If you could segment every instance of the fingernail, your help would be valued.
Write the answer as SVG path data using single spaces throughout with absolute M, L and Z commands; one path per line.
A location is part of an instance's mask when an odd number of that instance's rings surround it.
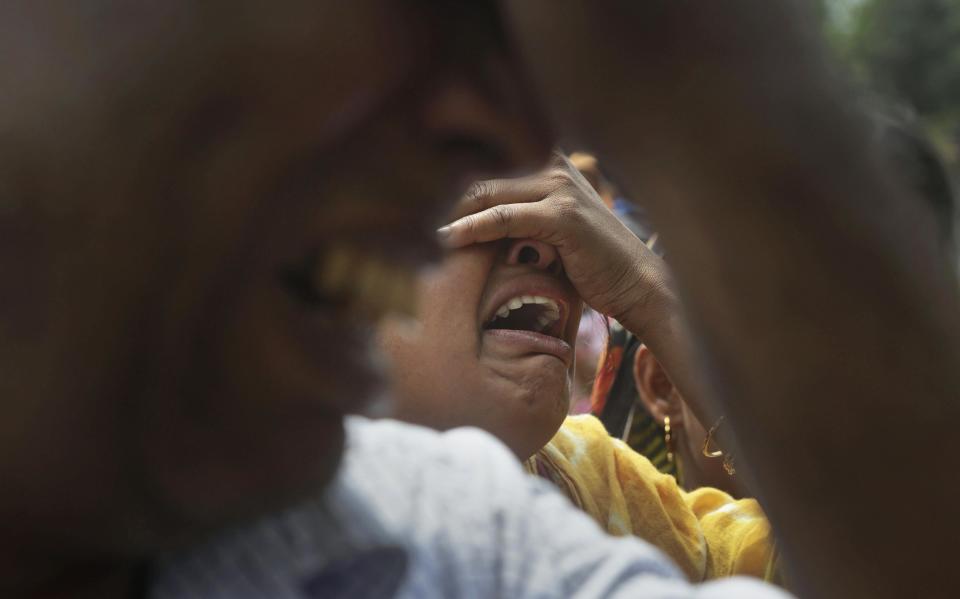
M 436 233 L 439 239 L 443 240 L 448 238 L 451 233 L 451 228 L 448 224 L 448 226 L 444 226 L 438 229 L 437 229 Z

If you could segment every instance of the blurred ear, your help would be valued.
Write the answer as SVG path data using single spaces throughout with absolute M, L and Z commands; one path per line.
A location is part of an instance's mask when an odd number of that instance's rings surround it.
M 645 408 L 659 424 L 663 425 L 665 416 L 670 416 L 671 425 L 678 427 L 683 426 L 683 403 L 679 394 L 663 368 L 653 354 L 645 345 L 641 345 L 635 354 L 633 368 L 633 374 L 640 401 Z

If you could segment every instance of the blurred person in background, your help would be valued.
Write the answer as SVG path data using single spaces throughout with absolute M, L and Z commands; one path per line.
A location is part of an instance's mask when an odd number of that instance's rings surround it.
M 568 157 L 570 162 L 581 174 L 596 192 L 608 208 L 614 209 L 614 204 L 618 193 L 615 187 L 603 173 L 595 156 L 585 152 L 573 152 Z
M 599 418 L 610 435 L 621 440 L 648 459 L 660 472 L 674 476 L 682 489 L 691 490 L 706 486 L 718 488 L 735 497 L 750 496 L 734 476 L 735 468 L 728 464 L 725 469 L 722 461 L 704 451 L 708 431 L 688 406 L 679 390 L 672 382 L 663 367 L 648 348 L 637 338 L 614 321 L 611 325 L 611 333 L 598 368 L 598 374 L 591 401 L 592 413 Z
M 592 390 L 598 365 L 606 343 L 608 325 L 605 317 L 600 314 L 585 306 L 580 320 L 575 351 L 576 355 L 574 385 L 570 408 L 570 414 L 582 414 L 590 412 Z

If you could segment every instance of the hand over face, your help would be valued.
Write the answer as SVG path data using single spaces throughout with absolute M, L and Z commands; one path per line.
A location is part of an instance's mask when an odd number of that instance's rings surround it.
M 557 154 L 546 170 L 528 177 L 482 181 L 474 185 L 457 208 L 458 219 L 439 231 L 444 244 L 453 249 L 504 238 L 531 238 L 554 246 L 559 253 L 565 272 L 584 301 L 596 310 L 621 320 L 632 320 L 637 308 L 654 302 L 668 291 L 668 276 L 663 261 L 651 251 L 609 210 L 589 184 L 564 156 Z

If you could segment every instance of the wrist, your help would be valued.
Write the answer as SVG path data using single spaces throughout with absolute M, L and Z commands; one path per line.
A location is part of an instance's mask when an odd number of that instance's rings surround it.
M 646 343 L 658 339 L 669 338 L 677 333 L 680 311 L 680 303 L 668 274 L 658 265 L 652 268 L 647 259 L 633 266 L 637 270 L 636 279 L 637 283 L 622 296 L 622 308 L 612 315 L 621 325 Z

